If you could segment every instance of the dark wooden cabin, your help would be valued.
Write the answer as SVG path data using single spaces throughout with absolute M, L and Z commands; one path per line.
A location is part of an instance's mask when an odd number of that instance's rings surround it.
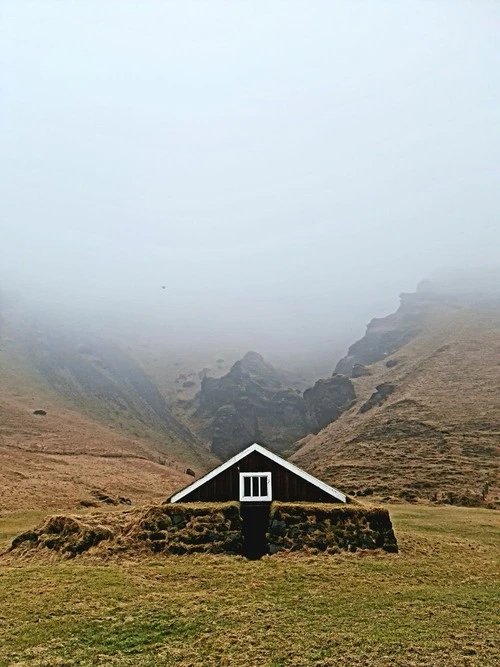
M 204 476 L 171 497 L 169 502 L 214 502 L 237 501 L 244 503 L 268 503 L 272 501 L 295 502 L 300 501 L 330 503 L 335 502 L 346 502 L 345 495 L 258 444 L 253 444 Z
M 241 452 L 174 495 L 170 499 L 171 503 L 239 501 L 242 521 L 243 553 L 249 558 L 259 558 L 268 552 L 266 534 L 268 529 L 271 501 L 322 503 L 345 503 L 347 499 L 345 495 L 258 444 L 253 444 Z

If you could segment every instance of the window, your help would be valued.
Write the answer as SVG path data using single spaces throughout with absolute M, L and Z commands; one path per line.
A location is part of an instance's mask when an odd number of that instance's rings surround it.
M 240 473 L 240 501 L 272 501 L 271 472 L 257 473 Z

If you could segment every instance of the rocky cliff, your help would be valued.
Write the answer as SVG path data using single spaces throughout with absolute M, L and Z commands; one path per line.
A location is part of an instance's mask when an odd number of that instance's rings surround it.
M 427 279 L 419 284 L 415 293 L 401 293 L 400 298 L 400 306 L 396 312 L 383 318 L 375 318 L 368 324 L 365 336 L 351 345 L 346 356 L 338 362 L 335 371 L 353 377 L 364 375 L 368 366 L 389 357 L 424 331 L 439 317 L 483 304 L 494 303 L 499 299 L 493 292 L 469 292 L 446 290 L 440 285 Z
M 229 373 L 220 378 L 204 377 L 199 395 L 196 400 L 196 416 L 204 425 L 205 433 L 211 443 L 212 452 L 224 460 L 255 441 L 281 452 L 308 433 L 316 432 L 339 416 L 355 398 L 352 382 L 347 378 L 338 374 L 330 378 L 318 381 L 314 386 L 303 393 L 283 386 L 278 372 L 257 353 L 249 352 L 239 361 L 234 364 Z
M 347 377 L 336 372 L 331 378 L 321 379 L 316 382 L 314 386 L 304 391 L 303 397 L 306 407 L 306 419 L 311 432 L 316 433 L 338 418 L 355 400 L 356 396 L 353 384 Z

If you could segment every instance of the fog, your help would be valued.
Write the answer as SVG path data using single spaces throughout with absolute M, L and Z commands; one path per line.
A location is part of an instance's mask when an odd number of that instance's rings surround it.
M 400 291 L 412 291 L 421 279 L 444 267 L 498 266 L 500 243 L 499 137 L 500 3 L 490 1 L 380 2 L 234 2 L 142 1 L 30 2 L 2 0 L 1 37 L 1 288 L 57 318 L 70 317 L 104 333 L 193 345 L 240 345 L 262 351 L 320 349 L 358 337 L 367 321 L 395 309 Z

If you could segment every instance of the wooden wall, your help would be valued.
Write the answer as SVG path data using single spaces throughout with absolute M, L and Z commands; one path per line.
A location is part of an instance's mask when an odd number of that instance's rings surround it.
M 183 498 L 181 502 L 208 501 L 214 501 L 219 502 L 239 500 L 239 472 L 272 472 L 272 499 L 277 501 L 290 502 L 302 501 L 334 503 L 339 501 L 294 473 L 284 468 L 280 465 L 272 461 L 258 452 L 253 452 L 232 466 L 190 493 Z

